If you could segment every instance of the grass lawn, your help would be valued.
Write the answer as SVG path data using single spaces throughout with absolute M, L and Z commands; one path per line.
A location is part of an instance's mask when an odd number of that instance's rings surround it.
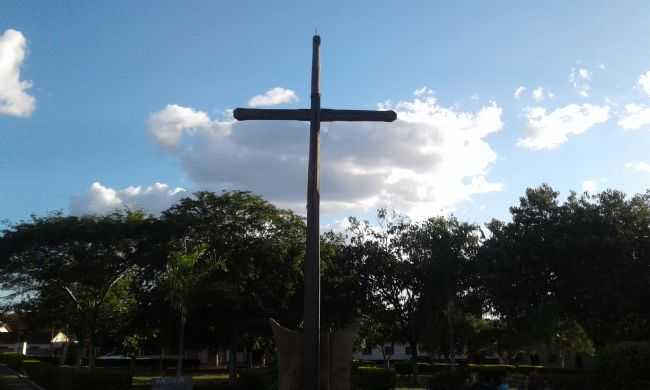
M 218 374 L 193 374 L 192 379 L 194 384 L 202 385 L 207 384 L 218 384 L 227 382 L 229 377 L 227 373 L 222 373 Z M 151 383 L 152 379 L 161 377 L 159 375 L 145 376 L 137 375 L 133 377 L 133 386 L 137 388 L 147 388 Z

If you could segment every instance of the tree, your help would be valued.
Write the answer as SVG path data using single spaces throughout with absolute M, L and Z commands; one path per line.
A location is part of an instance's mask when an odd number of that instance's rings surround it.
M 535 189 L 527 189 L 525 196 L 520 198 L 519 206 L 510 207 L 513 222 L 505 223 L 495 220 L 486 225 L 490 235 L 481 249 L 481 281 L 486 290 L 490 309 L 508 326 L 514 340 L 520 339 L 523 344 L 530 344 L 534 342 L 544 340 L 561 316 L 561 309 L 557 293 L 558 274 L 556 265 L 559 260 L 558 242 L 561 236 L 559 229 L 561 217 L 561 210 L 558 200 L 559 193 L 545 185 Z
M 350 244 L 355 248 L 356 260 L 361 270 L 366 288 L 367 300 L 366 313 L 377 321 L 390 321 L 384 324 L 387 332 L 393 335 L 395 341 L 404 342 L 411 346 L 414 360 L 417 356 L 417 344 L 421 334 L 423 319 L 421 307 L 423 290 L 422 278 L 417 269 L 403 250 L 401 239 L 412 223 L 406 218 L 385 210 L 379 210 L 377 216 L 378 226 L 373 227 L 367 221 L 361 222 L 355 219 L 350 219 Z
M 10 290 L 15 301 L 28 301 L 34 299 L 48 300 L 57 299 L 64 303 L 81 345 L 89 349 L 89 366 L 94 367 L 96 333 L 100 314 L 110 291 L 120 280 L 130 273 L 147 267 L 156 256 L 158 247 L 151 239 L 149 233 L 155 230 L 156 221 L 139 213 L 127 212 L 117 212 L 106 216 L 87 216 L 79 217 L 56 214 L 45 217 L 32 217 L 31 221 L 19 223 L 6 229 L 0 239 L 1 279 L 2 288 Z
M 359 260 L 359 254 L 356 247 L 349 245 L 345 234 L 328 232 L 321 236 L 321 329 L 332 331 L 358 326 L 360 318 L 369 311 L 368 288 L 368 278 Z
M 167 269 L 163 281 L 163 287 L 166 291 L 173 306 L 177 308 L 179 319 L 179 326 L 178 331 L 179 335 L 176 377 L 182 377 L 184 350 L 186 318 L 188 308 L 191 304 L 193 298 L 196 294 L 202 278 L 208 273 L 212 271 L 210 266 L 213 264 L 202 267 L 199 262 L 206 248 L 204 245 L 188 248 L 188 243 L 186 239 L 181 247 L 171 251 L 167 265 Z
M 476 257 L 480 244 L 477 226 L 459 222 L 455 217 L 438 217 L 411 224 L 398 238 L 403 257 L 416 272 L 422 289 L 421 300 L 421 308 L 428 316 L 433 329 L 446 329 L 448 354 L 452 368 L 455 363 L 456 345 L 455 329 L 465 318 L 465 312 L 481 315 L 481 304 L 474 299 L 476 263 Z M 444 315 L 445 323 L 441 326 L 437 319 Z M 414 350 L 413 359 L 417 356 Z
M 272 316 L 285 324 L 297 324 L 301 317 L 302 268 L 305 246 L 305 225 L 302 219 L 289 211 L 279 209 L 258 196 L 245 192 L 226 192 L 219 194 L 208 192 L 197 192 L 193 197 L 184 199 L 163 213 L 163 220 L 171 226 L 177 239 L 189 238 L 194 245 L 201 245 L 205 248 L 198 261 L 207 256 L 217 266 L 202 279 L 201 294 L 196 297 L 196 302 L 201 305 L 201 316 L 204 335 L 220 336 L 222 342 L 229 345 L 232 356 L 230 368 L 231 380 L 236 379 L 236 363 L 234 357 L 244 333 L 271 335 L 267 319 Z M 190 311 L 188 318 L 193 317 Z
M 650 293 L 650 193 L 628 197 L 617 191 L 607 191 L 594 195 L 571 193 L 563 205 L 558 200 L 559 193 L 546 185 L 533 189 L 528 189 L 517 206 L 511 208 L 512 222 L 506 223 L 494 220 L 488 226 L 490 234 L 481 250 L 481 278 L 493 310 L 519 339 L 528 339 L 528 343 L 537 342 L 551 343 L 560 328 L 579 329 L 598 347 L 612 341 L 648 337 L 647 326 L 650 315 L 646 303 Z

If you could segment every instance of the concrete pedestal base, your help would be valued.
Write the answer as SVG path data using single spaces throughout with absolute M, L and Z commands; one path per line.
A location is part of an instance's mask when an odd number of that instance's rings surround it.
M 338 332 L 321 334 L 320 381 L 320 390 L 350 390 L 351 384 L 351 369 L 354 332 L 350 331 L 340 331 Z M 270 322 L 276 346 L 278 351 L 279 381 L 279 390 L 303 390 L 303 334 L 281 326 L 271 318 Z

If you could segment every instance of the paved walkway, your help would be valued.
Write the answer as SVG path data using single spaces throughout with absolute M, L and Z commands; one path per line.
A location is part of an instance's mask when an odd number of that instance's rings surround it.
M 0 365 L 0 390 L 38 390 L 37 388 L 26 381 L 20 378 L 17 373 L 9 368 L 5 365 Z

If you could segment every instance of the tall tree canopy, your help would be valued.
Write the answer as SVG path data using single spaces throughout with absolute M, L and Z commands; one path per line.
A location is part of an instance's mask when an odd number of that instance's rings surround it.
M 90 350 L 90 366 L 94 363 L 94 342 L 100 313 L 110 291 L 119 281 L 130 273 L 146 269 L 160 257 L 162 248 L 151 238 L 158 229 L 158 221 L 138 213 L 118 213 L 105 216 L 89 216 L 79 217 L 56 214 L 45 217 L 34 217 L 29 221 L 12 226 L 4 231 L 0 243 L 0 281 L 2 288 L 13 292 L 14 302 L 31 299 L 38 299 L 51 304 L 58 301 L 63 313 L 71 313 L 70 321 L 82 344 L 87 342 Z

